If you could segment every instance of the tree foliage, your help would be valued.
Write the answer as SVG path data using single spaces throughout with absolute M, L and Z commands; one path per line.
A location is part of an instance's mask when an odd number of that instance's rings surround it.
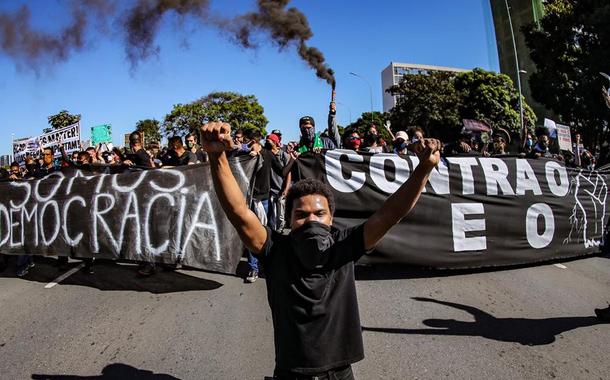
M 55 129 L 60 129 L 79 122 L 81 118 L 81 114 L 74 114 L 76 115 L 71 114 L 66 110 L 62 110 L 58 113 L 47 117 L 48 122 L 52 129 L 57 130 Z
M 545 6 L 545 14 L 539 25 L 529 25 L 524 30 L 527 44 L 530 49 L 530 55 L 538 70 L 530 76 L 530 85 L 534 98 L 556 113 L 563 122 L 582 134 L 586 145 L 593 145 L 607 140 L 608 110 L 600 94 L 602 86 L 608 87 L 609 83 L 599 73 L 609 71 L 610 53 L 610 3 L 606 0 L 549 0 Z
M 504 128 L 516 133 L 520 133 L 519 93 L 508 76 L 487 71 L 477 68 L 472 71 L 460 73 L 442 72 L 431 72 L 425 75 L 417 74 L 406 74 L 400 83 L 389 88 L 388 92 L 397 97 L 397 104 L 390 112 L 391 127 L 394 132 L 416 126 L 423 128 L 427 135 L 446 141 L 454 140 L 462 129 L 462 119 L 473 119 L 486 122 L 493 128 Z M 537 117 L 524 100 L 524 122 L 529 127 L 533 127 Z
M 212 121 L 221 121 L 229 123 L 233 128 L 252 129 L 260 130 L 264 136 L 266 133 L 266 126 L 268 121 L 264 114 L 264 108 L 259 103 L 256 97 L 252 95 L 243 95 L 232 92 L 213 92 L 208 95 L 188 104 L 179 104 L 175 105 L 170 113 L 166 115 L 163 124 L 163 134 L 167 136 L 183 136 L 199 127 L 203 124 Z
M 155 141 L 159 143 L 161 139 L 160 126 L 160 121 L 153 119 L 145 119 L 143 120 L 139 120 L 136 124 L 136 131 L 144 133 L 145 142 L 148 143 Z

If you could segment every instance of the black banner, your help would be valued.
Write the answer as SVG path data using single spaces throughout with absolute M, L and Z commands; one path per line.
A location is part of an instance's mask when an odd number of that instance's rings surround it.
M 171 168 L 111 174 L 94 174 L 78 170 L 55 172 L 41 180 L 0 183 L 0 252 L 12 254 L 32 254 L 119 259 L 173 263 L 179 262 L 192 267 L 234 274 L 241 256 L 243 247 L 235 230 L 226 218 L 214 191 L 208 163 Z M 246 195 L 257 161 L 247 156 L 230 160 L 233 172 L 242 190 Z
M 444 159 L 432 173 L 425 192 L 410 215 L 387 234 L 375 252 L 364 258 L 362 262 L 412 264 L 444 268 L 467 268 L 519 264 L 591 254 L 599 251 L 607 223 L 608 181 L 610 173 L 569 168 L 554 160 L 540 159 L 536 160 L 513 157 L 489 158 L 464 156 Z M 388 154 L 362 154 L 346 150 L 336 150 L 317 155 L 301 156 L 298 161 L 301 178 L 317 178 L 329 184 L 335 192 L 337 208 L 333 224 L 339 227 L 351 226 L 363 222 L 380 207 L 385 199 L 406 181 L 418 162 L 417 157 Z

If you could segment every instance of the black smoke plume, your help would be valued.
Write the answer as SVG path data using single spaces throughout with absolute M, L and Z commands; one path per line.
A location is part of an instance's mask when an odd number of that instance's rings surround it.
M 318 77 L 328 82 L 334 89 L 335 83 L 334 72 L 329 68 L 321 51 L 316 48 L 307 46 L 306 41 L 312 37 L 313 33 L 305 15 L 294 7 L 286 8 L 290 0 L 257 0 L 258 7 L 257 12 L 252 12 L 238 17 L 229 23 L 229 29 L 233 29 L 236 40 L 243 46 L 247 48 L 256 47 L 251 35 L 256 31 L 264 31 L 269 33 L 272 40 L 282 49 L 293 43 L 297 45 L 298 54 L 311 68 L 315 70 Z
M 259 32 L 268 33 L 272 41 L 282 50 L 294 45 L 299 55 L 316 73 L 318 77 L 327 81 L 334 89 L 335 81 L 333 71 L 329 68 L 322 53 L 317 49 L 307 45 L 307 41 L 312 37 L 313 33 L 304 14 L 294 7 L 286 8 L 291 0 L 257 0 L 257 11 L 231 18 L 211 17 L 209 13 L 210 0 L 134 0 L 125 7 L 125 3 L 114 0 L 69 0 L 67 8 L 71 16 L 68 25 L 53 33 L 38 31 L 30 23 L 31 13 L 26 4 L 13 13 L 0 12 L 0 52 L 20 63 L 35 69 L 39 66 L 67 60 L 72 52 L 79 51 L 85 47 L 86 33 L 93 19 L 97 26 L 104 26 L 112 19 L 118 17 L 118 24 L 123 28 L 126 54 L 133 67 L 139 62 L 158 54 L 160 50 L 155 44 L 155 39 L 164 16 L 169 13 L 175 13 L 181 20 L 188 16 L 196 18 L 202 24 L 214 26 L 230 32 L 238 43 L 245 48 L 256 48 L 257 46 L 253 36 Z M 125 15 L 117 17 L 117 12 Z M 116 11 L 121 7 L 121 12 Z

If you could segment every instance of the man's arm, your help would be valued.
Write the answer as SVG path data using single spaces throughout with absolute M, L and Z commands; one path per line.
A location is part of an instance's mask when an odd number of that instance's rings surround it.
M 329 108 L 328 121 L 328 135 L 331 139 L 337 148 L 341 149 L 342 145 L 341 137 L 338 130 L 336 118 L 336 105 L 334 101 L 331 101 Z
M 229 124 L 218 122 L 212 122 L 201 127 L 203 148 L 208 154 L 214 187 L 218 198 L 227 217 L 236 230 L 245 246 L 254 253 L 261 253 L 267 238 L 267 231 L 252 211 L 247 206 L 246 201 L 230 168 L 225 151 L 232 148 Z
M 388 231 L 393 226 L 406 216 L 416 204 L 428 180 L 429 175 L 431 171 L 440 161 L 440 141 L 432 139 L 425 139 L 420 148 L 418 154 L 420 162 L 407 181 L 393 194 L 385 201 L 381 208 L 377 211 L 365 222 L 364 229 L 364 244 L 367 251 L 373 249 Z

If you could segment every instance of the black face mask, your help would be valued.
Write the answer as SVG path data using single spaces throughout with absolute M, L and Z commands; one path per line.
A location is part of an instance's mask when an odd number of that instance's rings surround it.
M 265 142 L 264 148 L 268 150 L 272 150 L 274 148 L 274 144 L 270 142 Z
M 314 127 L 308 128 L 302 127 L 300 128 L 301 132 L 301 140 L 307 143 L 311 143 L 314 142 L 315 136 L 315 129 Z
M 320 269 L 327 263 L 329 254 L 328 250 L 334 243 L 331 233 L 330 226 L 314 221 L 306 223 L 297 229 L 291 231 L 290 236 L 293 249 L 299 262 L 304 269 L 309 270 Z
M 367 144 L 371 145 L 377 142 L 377 134 L 372 133 L 368 133 L 365 138 L 367 143 Z

